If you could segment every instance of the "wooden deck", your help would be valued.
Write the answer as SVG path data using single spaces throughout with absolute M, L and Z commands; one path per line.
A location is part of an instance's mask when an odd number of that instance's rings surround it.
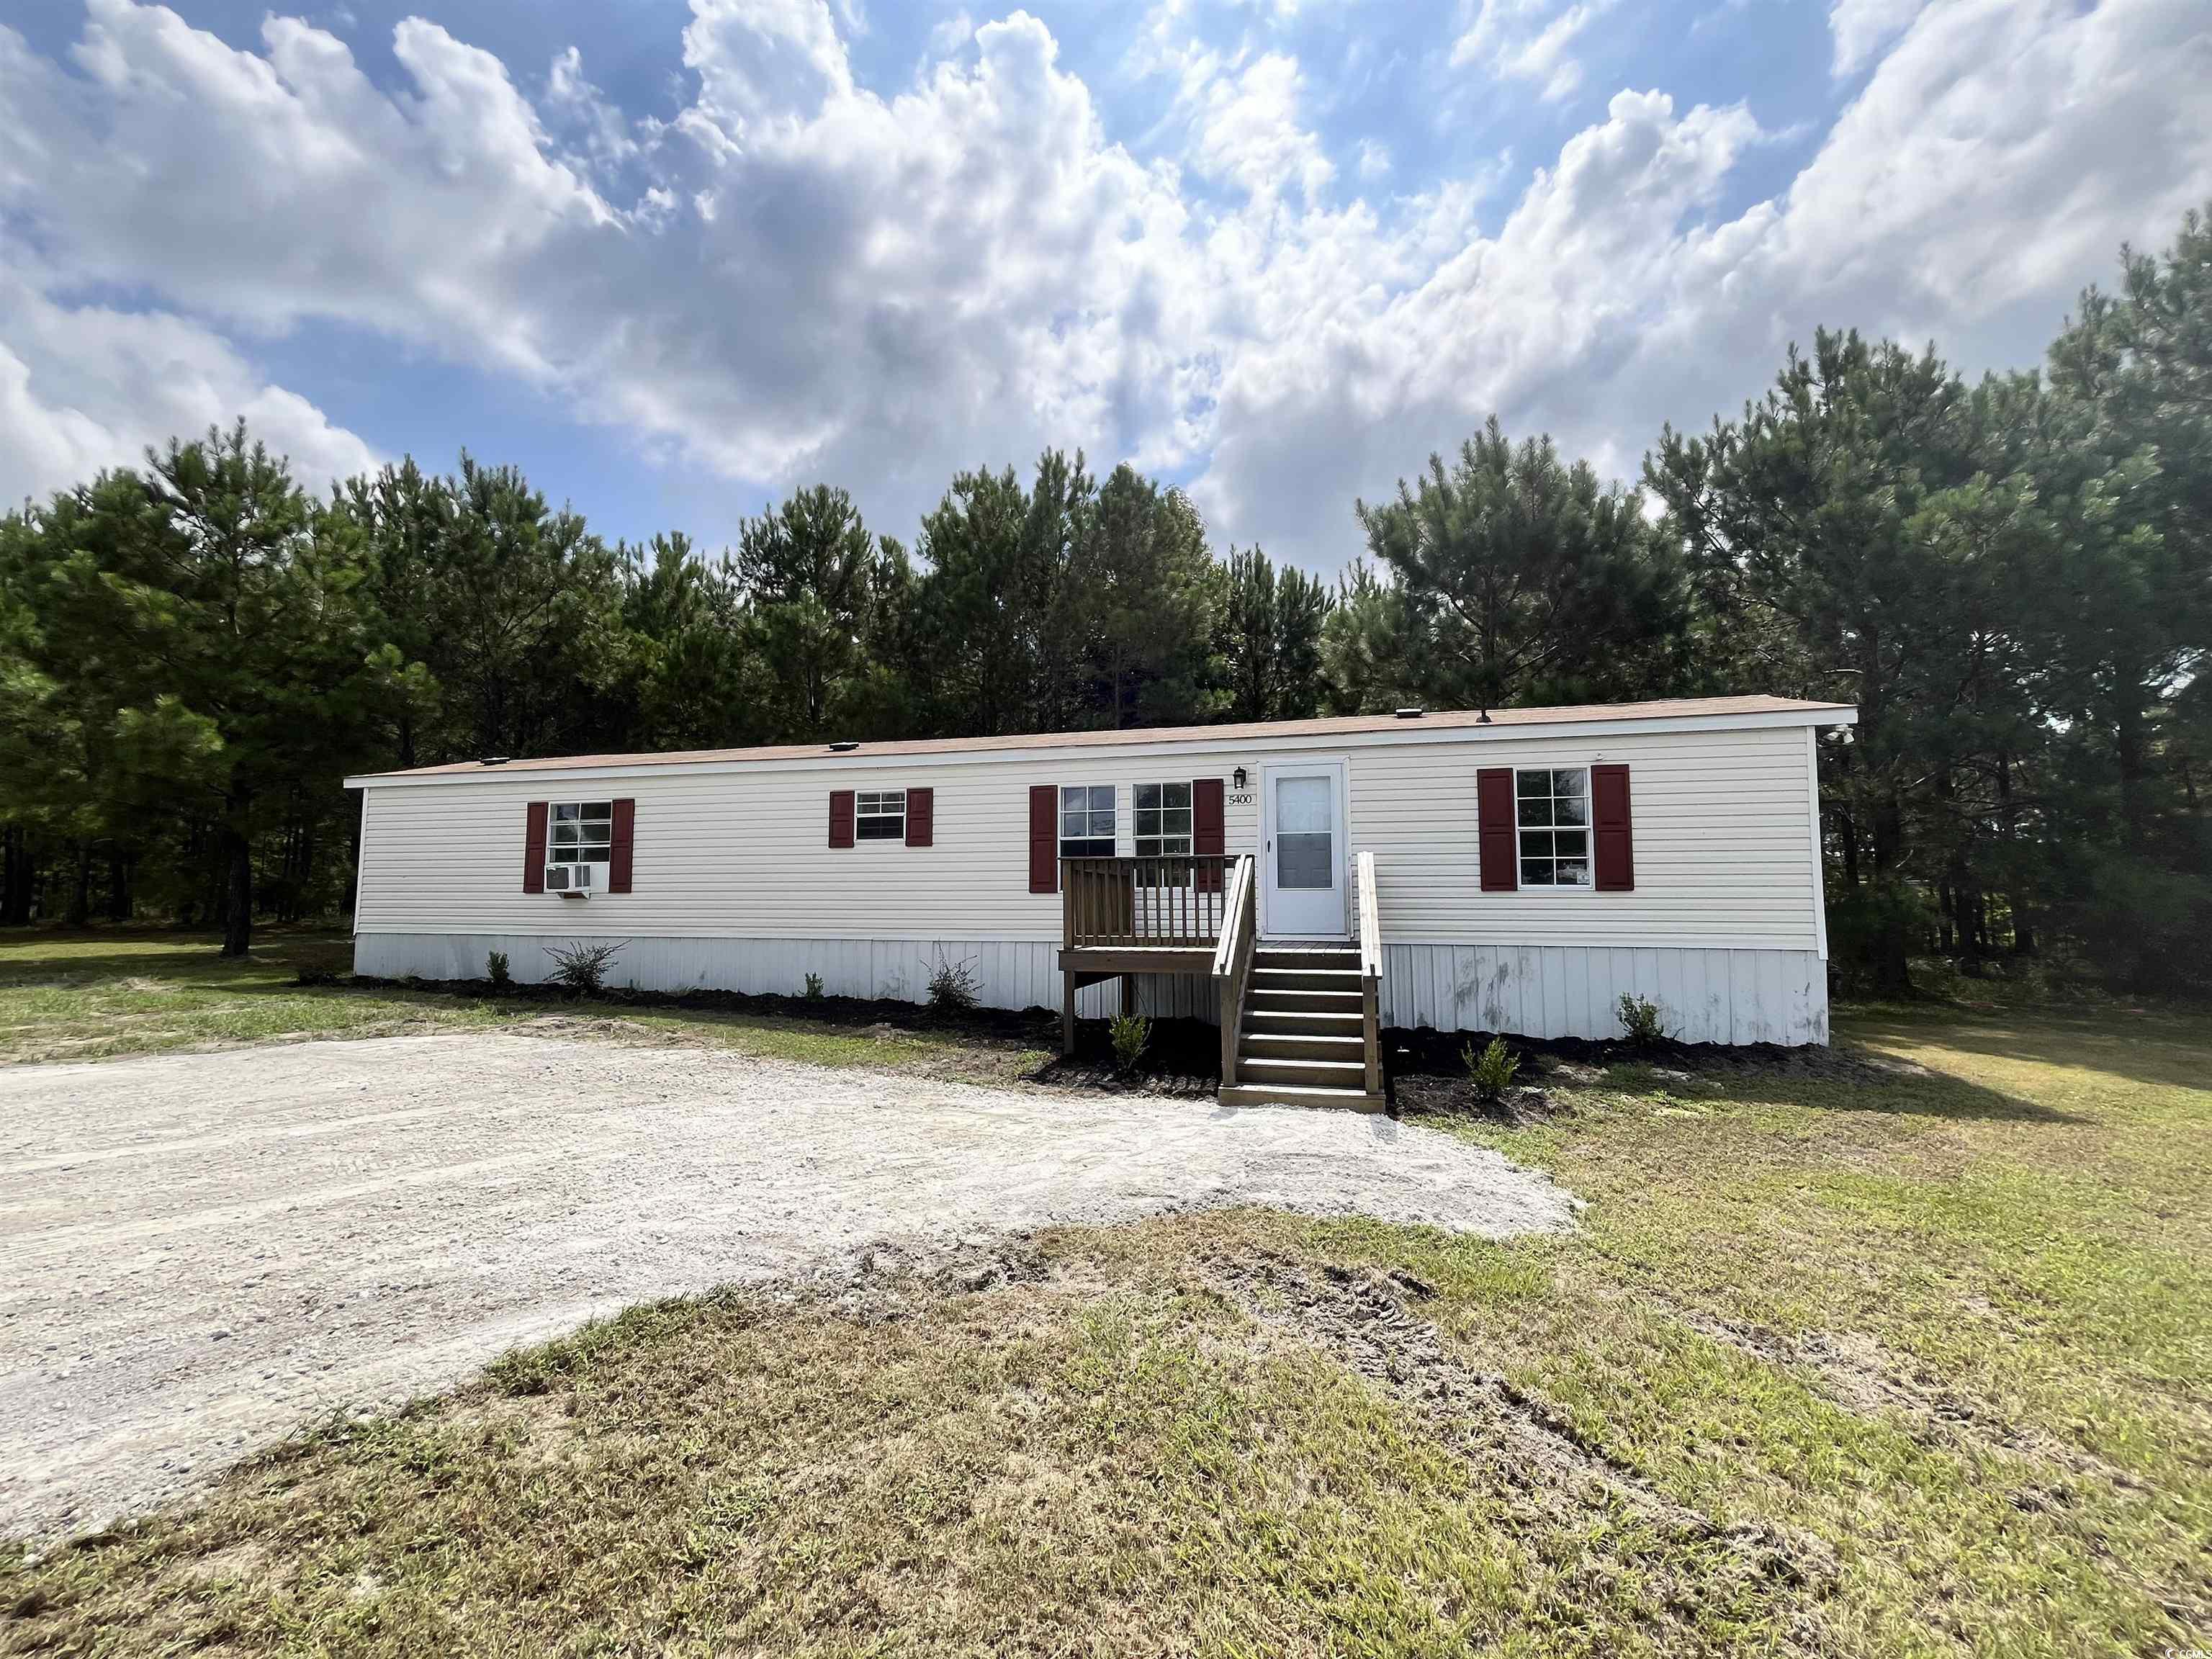
M 1081 988 L 1117 977 L 1125 978 L 1124 1006 L 1134 1006 L 1133 976 L 1138 974 L 1211 975 L 1231 887 L 1239 864 L 1249 867 L 1250 861 L 1218 854 L 1151 858 L 1066 858 L 1060 860 L 1064 938 L 1058 961 L 1064 977 L 1063 1052 L 1073 1052 L 1075 994 Z
M 1133 1007 L 1135 975 L 1167 974 L 1206 976 L 1212 983 L 1221 1036 L 1221 1099 L 1228 1104 L 1299 1103 L 1378 1111 L 1386 1108 L 1377 1019 L 1382 955 L 1373 855 L 1362 850 L 1352 864 L 1356 932 L 1352 939 L 1260 940 L 1257 936 L 1258 871 L 1251 855 L 1137 859 L 1062 859 L 1060 870 L 1063 908 L 1063 1054 L 1074 1050 L 1076 992 L 1117 976 L 1124 981 L 1123 1007 Z

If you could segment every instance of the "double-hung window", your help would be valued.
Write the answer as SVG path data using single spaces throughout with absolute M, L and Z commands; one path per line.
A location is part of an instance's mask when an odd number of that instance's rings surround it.
M 612 844 L 612 805 L 611 801 L 584 803 L 553 803 L 549 805 L 545 884 L 548 892 L 605 891 Z
M 1526 889 L 1589 889 L 1593 885 L 1590 836 L 1589 775 L 1587 768 L 1518 769 L 1516 773 L 1516 811 L 1520 887 Z
M 1187 856 L 1192 853 L 1193 817 L 1191 782 L 1182 781 L 1136 785 L 1133 794 L 1133 851 L 1137 857 Z
M 1115 854 L 1116 824 L 1115 793 L 1113 786 L 1061 786 L 1060 792 L 1059 857 L 1065 858 L 1113 857 Z
M 856 793 L 854 836 L 860 841 L 880 840 L 903 841 L 906 836 L 907 792 L 900 790 Z

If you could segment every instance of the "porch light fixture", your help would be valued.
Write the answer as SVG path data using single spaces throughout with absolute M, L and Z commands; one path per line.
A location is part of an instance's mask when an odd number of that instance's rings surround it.
M 1246 789 L 1248 782 L 1247 769 L 1240 764 L 1233 769 L 1233 781 L 1235 789 L 1241 793 Z

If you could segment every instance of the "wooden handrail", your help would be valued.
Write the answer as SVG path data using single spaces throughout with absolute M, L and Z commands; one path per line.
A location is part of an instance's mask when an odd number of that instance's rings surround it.
M 1247 918 L 1252 908 L 1253 860 L 1249 855 L 1240 855 L 1233 864 L 1224 899 L 1223 926 L 1220 929 L 1212 972 L 1217 979 L 1230 972 L 1240 937 L 1249 933 Z
M 1248 854 L 1237 857 L 1227 884 L 1220 933 L 1212 965 L 1221 1048 L 1221 1076 L 1224 1087 L 1236 1084 L 1237 1058 L 1242 1007 L 1256 940 L 1256 879 L 1255 858 Z
M 1062 858 L 1060 862 L 1063 912 L 1063 945 L 1068 949 L 1170 947 L 1180 949 L 1213 949 L 1221 933 L 1232 860 L 1224 854 L 1186 854 L 1154 857 Z
M 1359 944 L 1362 976 L 1380 979 L 1382 969 L 1381 940 L 1373 853 L 1363 850 L 1356 855 L 1355 865 L 1357 878 Z
M 1372 1096 L 1382 1092 L 1379 1026 L 1379 989 L 1382 975 L 1382 947 L 1374 860 L 1371 851 L 1361 850 L 1355 860 L 1367 1091 Z

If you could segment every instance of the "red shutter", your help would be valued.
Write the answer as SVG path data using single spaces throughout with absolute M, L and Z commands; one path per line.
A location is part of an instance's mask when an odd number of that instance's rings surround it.
M 616 799 L 612 803 L 609 891 L 612 893 L 631 892 L 635 832 L 635 802 L 633 799 Z
M 830 798 L 829 846 L 833 848 L 854 847 L 855 792 L 849 790 L 831 791 Z
M 1224 781 L 1217 777 L 1196 779 L 1192 781 L 1193 817 L 1193 854 L 1218 856 L 1225 851 Z M 1204 867 L 1196 872 L 1196 889 L 1202 891 L 1221 891 L 1221 872 L 1218 868 Z
M 928 847 L 933 844 L 933 789 L 927 787 L 908 789 L 906 793 L 906 845 L 912 847 Z
M 1630 778 L 1627 764 L 1595 764 L 1590 769 L 1594 839 L 1595 885 L 1598 891 L 1632 891 L 1634 888 Z
M 542 893 L 544 890 L 544 871 L 548 830 L 549 803 L 534 801 L 527 804 L 526 830 L 526 862 L 523 878 L 523 890 L 526 893 Z
M 1480 889 L 1484 891 L 1517 891 L 1517 852 L 1514 773 L 1511 768 L 1481 768 L 1477 771 Z
M 1029 789 L 1029 890 L 1032 893 L 1055 893 L 1058 890 L 1058 792 L 1055 785 L 1036 785 Z

